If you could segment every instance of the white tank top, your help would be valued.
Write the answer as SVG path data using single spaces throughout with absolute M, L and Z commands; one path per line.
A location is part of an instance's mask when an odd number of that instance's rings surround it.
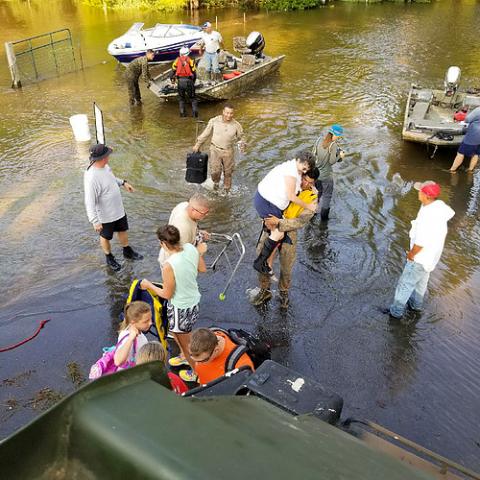
M 285 183 L 285 177 L 294 177 L 296 182 L 295 193 L 299 193 L 301 182 L 301 175 L 298 171 L 295 158 L 277 166 L 270 171 L 258 185 L 258 191 L 263 198 L 282 210 L 288 207 L 290 201 L 287 195 Z

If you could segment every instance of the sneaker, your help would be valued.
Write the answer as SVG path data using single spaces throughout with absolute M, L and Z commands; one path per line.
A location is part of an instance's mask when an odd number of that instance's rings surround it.
M 196 382 L 198 378 L 194 371 L 190 369 L 191 370 L 181 370 L 179 373 L 179 375 L 182 380 L 186 382 Z
M 382 313 L 386 315 L 388 314 L 390 318 L 390 319 L 401 320 L 401 317 L 399 317 L 392 315 L 392 314 L 389 307 L 379 307 L 378 310 Z
M 280 308 L 283 309 L 287 309 L 289 305 L 289 301 L 288 292 L 284 291 L 279 293 L 280 304 Z
M 110 253 L 111 254 L 106 255 L 106 262 L 112 269 L 113 270 L 117 272 L 117 271 L 121 270 L 122 267 L 120 263 L 118 263 L 114 256 Z
M 125 247 L 123 247 L 123 252 L 124 258 L 132 260 L 142 260 L 144 257 L 140 254 L 136 252 L 129 246 Z
M 272 298 L 272 294 L 270 290 L 265 289 L 261 289 L 258 293 L 251 301 L 252 305 L 257 306 L 259 306 L 270 300 Z
M 189 365 L 186 359 L 182 356 L 178 356 L 174 357 L 171 357 L 168 362 L 170 366 L 175 367 L 177 367 L 185 365 Z

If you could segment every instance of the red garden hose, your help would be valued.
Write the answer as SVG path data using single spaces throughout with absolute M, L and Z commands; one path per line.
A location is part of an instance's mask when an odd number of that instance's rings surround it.
M 46 323 L 50 321 L 50 319 L 46 319 L 41 321 L 37 329 L 34 333 L 34 334 L 27 338 L 15 344 L 2 348 L 0 348 L 0 353 L 15 349 L 16 348 L 26 343 L 34 338 L 39 334 L 41 329 L 45 326 Z

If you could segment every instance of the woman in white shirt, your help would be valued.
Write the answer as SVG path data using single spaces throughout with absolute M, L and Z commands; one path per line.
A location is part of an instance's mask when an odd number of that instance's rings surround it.
M 294 159 L 283 163 L 271 170 L 259 184 L 254 199 L 254 205 L 262 220 L 272 215 L 282 219 L 283 212 L 288 206 L 292 202 L 311 211 L 315 211 L 315 206 L 311 204 L 307 204 L 297 197 L 300 187 L 302 175 L 315 167 L 314 157 L 309 150 L 304 150 Z M 268 259 L 283 238 L 283 234 L 276 229 L 270 233 L 270 236 L 265 241 L 264 245 L 260 254 L 254 262 L 254 267 L 258 272 L 271 275 L 272 271 L 268 263 Z

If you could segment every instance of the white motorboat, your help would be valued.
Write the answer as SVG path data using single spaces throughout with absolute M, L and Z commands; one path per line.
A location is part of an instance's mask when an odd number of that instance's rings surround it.
M 148 49 L 153 49 L 155 56 L 152 63 L 156 63 L 172 61 L 179 55 L 179 51 L 181 47 L 185 46 L 191 49 L 200 40 L 202 31 L 200 27 L 192 25 L 182 24 L 156 24 L 153 28 L 143 29 L 144 23 L 135 23 L 126 33 L 112 41 L 108 47 L 108 53 L 114 57 L 121 63 L 125 64 L 129 63 L 136 58 L 144 55 Z M 195 55 L 199 50 L 194 48 L 191 54 Z

